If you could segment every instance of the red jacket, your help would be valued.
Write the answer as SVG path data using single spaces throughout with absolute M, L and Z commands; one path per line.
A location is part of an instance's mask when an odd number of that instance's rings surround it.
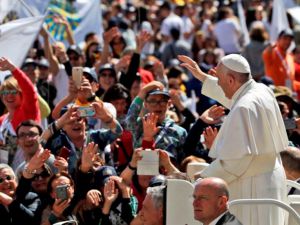
M 30 119 L 40 122 L 41 120 L 40 112 L 38 102 L 38 96 L 33 84 L 32 83 L 25 73 L 19 69 L 15 69 L 12 73 L 12 74 L 17 81 L 19 86 L 22 91 L 22 101 L 20 107 L 15 110 L 11 123 L 14 129 L 15 131 L 17 127 L 22 121 L 24 121 Z M 0 125 L 1 125 L 4 119 L 7 114 L 5 114 L 0 117 Z

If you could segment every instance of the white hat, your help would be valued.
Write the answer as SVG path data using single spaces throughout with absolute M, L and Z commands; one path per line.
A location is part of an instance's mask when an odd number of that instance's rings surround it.
M 236 72 L 243 73 L 251 73 L 250 67 L 249 64 L 246 59 L 242 56 L 238 54 L 230 54 L 223 57 L 220 62 L 229 69 Z

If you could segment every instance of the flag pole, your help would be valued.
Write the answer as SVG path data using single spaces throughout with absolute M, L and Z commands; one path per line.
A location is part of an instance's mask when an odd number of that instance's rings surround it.
M 31 15 L 32 16 L 34 17 L 37 16 L 32 10 L 24 1 L 25 0 L 18 0 L 26 9 Z M 43 30 L 44 28 L 48 36 L 55 45 L 56 41 L 45 26 L 43 26 Z M 45 16 L 47 14 L 46 12 Z

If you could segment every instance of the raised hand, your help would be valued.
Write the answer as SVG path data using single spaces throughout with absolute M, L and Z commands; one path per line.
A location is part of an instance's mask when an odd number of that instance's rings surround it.
M 95 117 L 101 119 L 103 122 L 108 123 L 112 122 L 114 120 L 113 117 L 109 111 L 104 107 L 104 103 L 100 100 L 96 102 L 94 102 L 91 104 L 92 106 L 95 110 Z
M 70 198 L 66 200 L 56 199 L 58 198 L 56 198 L 54 203 L 52 207 L 52 212 L 53 212 L 55 216 L 60 217 L 63 213 L 64 211 L 70 204 L 71 199 Z
M 182 62 L 181 65 L 182 66 L 189 70 L 193 75 L 196 78 L 203 82 L 205 80 L 206 76 L 206 74 L 201 70 L 196 62 L 189 57 L 188 56 L 180 55 L 179 54 L 178 59 Z
M 149 40 L 151 38 L 151 34 L 149 32 L 145 31 L 142 31 L 137 35 L 136 39 L 137 43 L 137 51 L 140 53 L 145 45 Z
M 213 128 L 210 126 L 208 127 L 203 131 L 204 139 L 205 139 L 204 143 L 208 149 L 210 149 L 218 133 L 218 132 L 217 128 Z
M 104 194 L 105 202 L 111 204 L 117 199 L 119 192 L 119 191 L 115 186 L 115 181 L 111 179 L 109 180 L 105 183 L 104 190 Z
M 220 122 L 221 122 L 221 118 L 225 115 L 225 108 L 221 106 L 214 105 L 212 106 L 204 112 L 202 114 L 200 117 L 200 119 L 204 122 L 208 124 L 216 124 Z
M 2 71 L 6 71 L 8 70 L 12 72 L 12 71 L 16 69 L 15 65 L 9 60 L 4 57 L 0 57 L 0 70 Z
M 92 142 L 91 142 L 83 149 L 81 159 L 81 163 L 80 170 L 85 173 L 86 173 L 91 169 L 92 169 L 94 164 L 95 158 L 97 154 L 98 145 Z
M 154 113 L 148 113 L 148 114 L 144 116 L 142 120 L 143 124 L 143 131 L 144 137 L 143 139 L 147 141 L 152 141 L 159 130 L 159 128 L 157 126 L 158 116 Z
M 145 99 L 146 96 L 148 92 L 150 92 L 152 90 L 159 89 L 157 90 L 162 90 L 164 89 L 164 85 L 161 82 L 157 81 L 153 81 L 149 83 L 143 87 L 138 95 L 141 99 Z
M 110 179 L 113 180 L 118 187 L 121 191 L 123 199 L 124 198 L 130 198 L 131 188 L 125 183 L 121 177 L 117 176 L 111 176 Z
M 53 164 L 55 168 L 56 167 L 58 169 L 59 173 L 63 172 L 67 172 L 68 170 L 68 164 L 67 160 L 62 157 L 58 156 L 56 156 L 56 158 Z
M 87 204 L 91 205 L 93 207 L 98 207 L 102 201 L 103 201 L 101 192 L 99 190 L 93 189 L 88 191 L 86 196 Z
M 104 31 L 103 38 L 105 44 L 109 44 L 115 37 L 120 36 L 120 32 L 118 28 L 116 27 L 112 27 L 112 28 L 105 32 Z

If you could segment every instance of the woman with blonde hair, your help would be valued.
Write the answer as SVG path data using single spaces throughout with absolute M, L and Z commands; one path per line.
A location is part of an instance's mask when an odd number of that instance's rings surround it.
M 17 166 L 18 162 L 23 160 L 22 155 L 16 156 L 15 155 L 17 148 L 17 139 L 16 135 L 15 130 L 19 123 L 25 120 L 31 119 L 40 122 L 40 112 L 38 104 L 38 96 L 36 92 L 32 83 L 26 75 L 6 58 L 0 57 L 0 71 L 10 71 L 12 75 L 5 80 L 1 85 L 0 90 L 0 97 L 6 108 L 7 112 L 0 117 L 0 140 L 2 143 L 1 149 L 2 149 L 0 161 L 12 165 L 13 160 Z M 19 160 L 17 159 L 19 156 Z

